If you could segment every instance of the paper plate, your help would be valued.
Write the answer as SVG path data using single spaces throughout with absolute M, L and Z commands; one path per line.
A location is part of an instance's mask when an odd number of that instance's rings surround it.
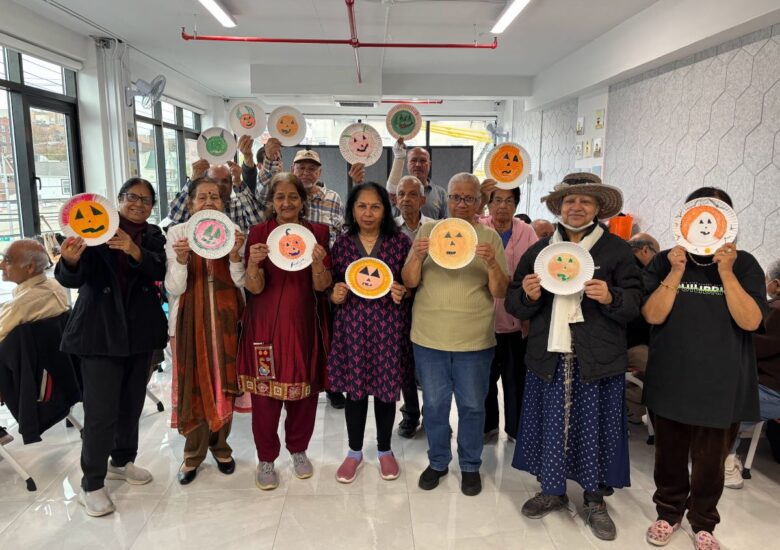
M 459 269 L 469 264 L 474 259 L 478 240 L 476 231 L 472 225 L 464 220 L 457 218 L 447 218 L 436 223 L 429 236 L 429 254 L 435 263 L 446 269 Z
M 83 193 L 74 196 L 61 207 L 59 217 L 63 234 L 67 237 L 79 237 L 83 238 L 87 246 L 97 246 L 105 243 L 115 235 L 119 225 L 119 214 L 110 201 L 101 195 L 87 193 Z
M 212 127 L 202 132 L 197 141 L 197 151 L 200 159 L 208 160 L 210 164 L 219 165 L 233 159 L 237 150 L 237 146 L 236 141 L 231 131 L 220 127 Z
M 398 104 L 389 111 L 386 117 L 386 126 L 390 135 L 397 139 L 402 138 L 409 140 L 413 139 L 419 132 L 422 126 L 422 119 L 420 113 L 414 106 L 407 104 Z
M 312 254 L 317 241 L 313 233 L 303 225 L 290 223 L 280 225 L 269 234 L 267 241 L 269 248 L 268 257 L 274 265 L 286 271 L 299 271 L 311 265 L 313 261 Z
M 700 255 L 713 255 L 723 244 L 734 242 L 737 236 L 738 228 L 738 217 L 734 210 L 723 201 L 713 198 L 699 198 L 686 203 L 672 221 L 672 231 L 676 243 L 684 248 L 690 253 Z
M 362 163 L 366 166 L 372 165 L 378 161 L 382 154 L 383 145 L 381 137 L 377 130 L 368 124 L 360 123 L 355 123 L 346 127 L 339 138 L 339 149 L 344 159 L 351 164 Z
M 283 146 L 293 146 L 297 145 L 304 139 L 307 129 L 305 117 L 300 111 L 290 106 L 280 106 L 272 111 L 268 118 L 267 122 L 269 134 L 280 141 Z
M 552 293 L 559 295 L 569 295 L 582 291 L 585 282 L 593 278 L 594 270 L 594 261 L 589 252 L 577 244 L 569 242 L 560 242 L 546 247 L 539 253 L 534 264 L 534 272 L 540 276 L 542 287 Z
M 530 173 L 531 167 L 530 157 L 527 151 L 517 143 L 509 142 L 498 145 L 492 149 L 485 159 L 484 168 L 487 177 L 496 180 L 498 189 L 512 189 L 517 187 L 521 184 L 523 179 Z
M 231 110 L 228 116 L 229 124 L 230 128 L 237 136 L 248 135 L 253 138 L 261 136 L 265 129 L 266 125 L 266 116 L 262 107 L 256 103 L 244 101 L 236 104 Z
M 377 299 L 386 295 L 390 290 L 394 279 L 392 272 L 387 264 L 380 260 L 372 257 L 365 257 L 351 263 L 347 268 L 345 272 L 345 281 L 347 285 L 353 293 L 362 298 L 369 299 Z
M 221 258 L 229 254 L 235 243 L 235 225 L 228 216 L 218 210 L 203 210 L 194 214 L 187 222 L 186 234 L 192 252 L 206 259 L 214 259 Z

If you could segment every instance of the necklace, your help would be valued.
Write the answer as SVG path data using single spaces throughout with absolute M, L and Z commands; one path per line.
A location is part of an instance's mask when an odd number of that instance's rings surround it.
M 706 267 L 711 266 L 715 264 L 715 262 L 713 261 L 706 263 L 701 263 L 695 260 L 692 255 L 688 252 L 686 250 L 686 254 L 689 259 L 696 265 L 702 267 Z

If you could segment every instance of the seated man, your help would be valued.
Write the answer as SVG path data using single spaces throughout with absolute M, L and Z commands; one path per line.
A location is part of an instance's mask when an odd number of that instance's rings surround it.
M 33 239 L 23 239 L 14 242 L 8 247 L 0 262 L 3 280 L 12 282 L 18 285 L 12 292 L 12 299 L 0 307 L 0 343 L 17 325 L 58 316 L 69 309 L 68 300 L 65 291 L 55 280 L 47 278 L 44 272 L 49 264 L 49 258 L 43 246 Z

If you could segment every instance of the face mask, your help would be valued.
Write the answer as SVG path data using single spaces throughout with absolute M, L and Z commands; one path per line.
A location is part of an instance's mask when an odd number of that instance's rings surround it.
M 567 224 L 560 220 L 557 223 L 572 232 L 577 233 L 582 232 L 586 230 L 590 227 L 595 224 L 594 220 L 580 227 L 574 227 Z

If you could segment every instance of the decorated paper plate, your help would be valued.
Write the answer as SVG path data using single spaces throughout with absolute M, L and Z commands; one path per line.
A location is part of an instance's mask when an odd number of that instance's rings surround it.
M 197 151 L 200 159 L 208 160 L 210 164 L 222 164 L 234 158 L 237 150 L 237 146 L 236 141 L 231 131 L 220 127 L 212 127 L 202 132 L 197 141 Z
M 419 132 L 422 126 L 422 119 L 420 113 L 414 106 L 407 104 L 398 104 L 389 111 L 386 117 L 386 124 L 389 134 L 397 139 L 402 138 L 409 140 L 415 137 Z
M 339 146 L 341 154 L 346 161 L 351 164 L 362 163 L 367 166 L 369 166 L 377 162 L 381 156 L 383 148 L 381 137 L 377 130 L 368 124 L 360 123 L 355 123 L 346 127 L 339 138 Z
M 317 242 L 314 234 L 301 224 L 283 224 L 276 227 L 269 235 L 266 242 L 269 247 L 268 257 L 275 266 L 287 271 L 298 271 L 304 269 L 313 263 L 312 253 Z
M 676 243 L 684 248 L 690 253 L 700 255 L 713 255 L 723 244 L 734 242 L 737 236 L 738 228 L 738 217 L 734 210 L 723 201 L 713 198 L 699 198 L 685 203 L 679 213 L 672 220 L 672 231 Z
M 534 264 L 534 272 L 540 276 L 542 287 L 552 293 L 559 295 L 569 295 L 582 291 L 585 282 L 593 278 L 594 270 L 594 261 L 589 252 L 577 244 L 569 242 L 561 242 L 547 246 L 539 253 Z
M 347 285 L 353 293 L 362 298 L 369 299 L 377 299 L 386 295 L 390 290 L 394 279 L 392 272 L 387 264 L 380 260 L 372 257 L 365 257 L 351 263 L 347 268 L 345 274 L 345 281 Z
M 253 138 L 257 138 L 264 132 L 266 125 L 266 116 L 262 107 L 256 103 L 252 102 L 239 102 L 231 110 L 228 116 L 229 124 L 230 128 L 237 136 L 248 135 Z
M 517 143 L 508 142 L 498 145 L 487 155 L 484 166 L 484 170 L 488 178 L 494 179 L 497 183 L 497 188 L 502 189 L 512 189 L 518 187 L 524 178 L 530 173 L 531 167 L 530 157 L 527 151 Z
M 459 269 L 469 264 L 474 259 L 478 240 L 476 231 L 472 225 L 464 220 L 457 218 L 447 218 L 436 223 L 429 237 L 429 254 L 435 263 L 446 269 Z
M 299 144 L 305 137 L 307 128 L 305 119 L 302 113 L 298 110 L 290 106 L 280 106 L 272 111 L 268 118 L 268 130 L 271 136 L 279 140 L 283 146 L 294 146 Z
M 79 237 L 83 238 L 87 246 L 95 246 L 103 244 L 114 236 L 119 226 L 119 215 L 117 211 L 108 199 L 100 195 L 87 193 L 83 193 L 74 196 L 63 205 L 60 210 L 60 223 L 63 234 L 67 237 Z
M 193 215 L 187 222 L 186 234 L 192 252 L 206 259 L 214 259 L 221 258 L 229 254 L 235 243 L 235 225 L 228 216 L 218 210 L 201 210 Z

